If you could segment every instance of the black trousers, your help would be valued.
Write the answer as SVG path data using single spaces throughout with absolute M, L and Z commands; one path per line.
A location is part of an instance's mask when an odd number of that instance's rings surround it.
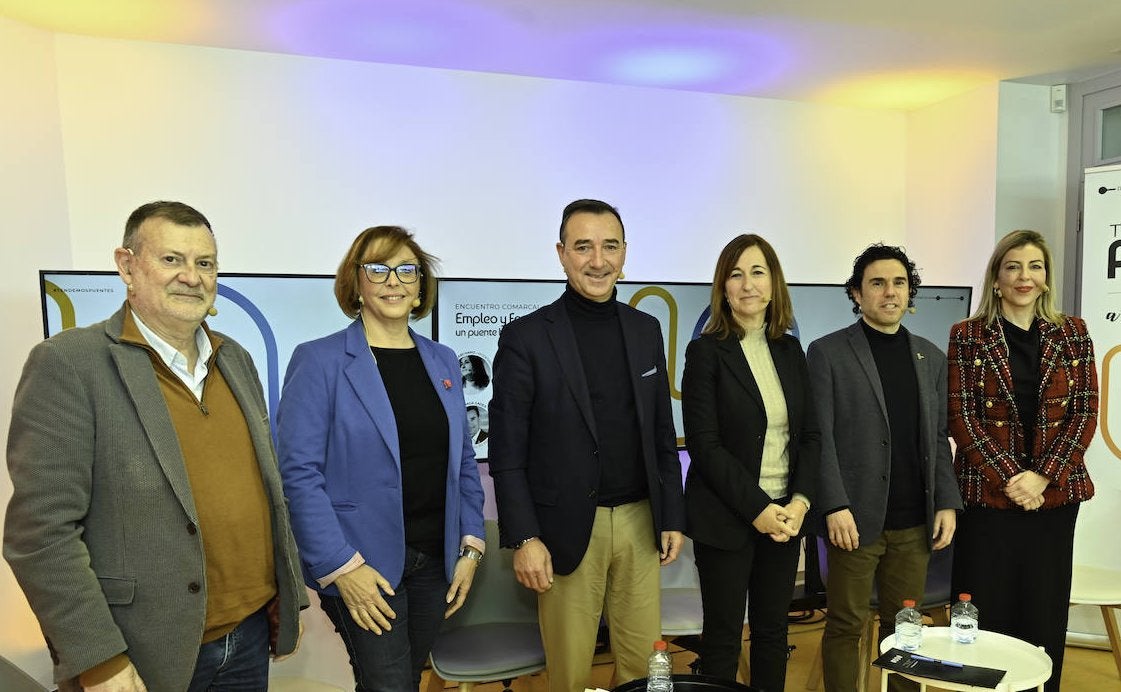
M 1053 663 L 1053 673 L 1045 688 L 1050 692 L 1059 692 L 1064 654 L 1072 573 L 1074 533 L 1079 504 L 1074 504 L 1050 510 L 1027 512 L 1015 509 L 968 508 L 958 516 L 952 582 L 953 594 L 970 593 L 974 604 L 979 608 L 979 629 L 1002 633 L 1045 648 Z
M 702 673 L 734 680 L 742 644 L 742 631 L 746 603 L 750 632 L 750 685 L 766 692 L 781 692 L 784 688 L 788 653 L 787 646 L 788 614 L 793 593 L 801 542 L 794 538 L 785 543 L 776 543 L 770 537 L 745 527 L 752 535 L 745 547 L 731 552 L 694 541 L 695 558 L 699 577 L 703 610 L 703 623 L 700 664 Z

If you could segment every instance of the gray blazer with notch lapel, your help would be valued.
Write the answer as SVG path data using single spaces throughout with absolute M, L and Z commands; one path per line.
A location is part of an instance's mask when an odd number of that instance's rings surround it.
M 820 473 L 811 526 L 826 537 L 824 515 L 847 505 L 853 514 L 863 546 L 881 534 L 887 508 L 891 460 L 890 433 L 882 383 L 860 321 L 811 342 L 807 358 L 821 433 L 821 454 Z M 963 508 L 951 462 L 947 423 L 947 363 L 945 354 L 929 340 L 907 332 L 918 386 L 921 477 L 924 485 L 927 527 L 932 527 L 936 510 Z
M 55 677 L 66 689 L 80 673 L 126 650 L 149 690 L 186 690 L 193 671 L 203 631 L 206 601 L 204 554 L 196 510 L 175 431 L 146 348 L 120 340 L 126 306 L 101 324 L 68 330 L 38 344 L 30 354 L 16 392 L 8 443 L 8 464 L 14 488 L 5 523 L 4 554 L 39 621 L 55 661 Z M 268 416 L 257 373 L 246 350 L 224 336 L 215 361 L 244 413 L 269 501 L 280 612 L 277 653 L 293 652 L 297 641 L 299 609 L 307 605 L 270 434 Z M 203 587 L 192 594 L 192 582 Z

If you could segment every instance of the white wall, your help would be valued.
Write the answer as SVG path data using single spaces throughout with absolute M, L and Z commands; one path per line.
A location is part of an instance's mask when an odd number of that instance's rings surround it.
M 997 155 L 995 229 L 997 239 L 1015 229 L 1033 229 L 1044 235 L 1052 252 L 1056 269 L 1064 267 L 1065 241 L 1065 210 L 1067 115 L 1050 113 L 1050 86 L 1006 82 L 999 85 L 999 109 L 997 131 Z M 1064 294 L 1062 269 L 1056 272 L 1056 305 L 1062 305 Z
M 0 302 L 4 307 L 4 323 L 0 331 L 0 355 L 6 366 L 0 369 L 0 426 L 6 439 L 12 399 L 24 357 L 31 346 L 42 338 L 42 319 L 37 287 L 39 267 L 70 264 L 71 252 L 66 213 L 67 199 L 63 176 L 62 140 L 58 116 L 53 36 L 0 17 L 0 94 L 6 95 L 0 112 L 0 149 L 3 153 L 3 167 L 0 176 L 0 207 L 3 211 L 2 248 L 0 255 Z M 6 563 L 0 565 L 0 653 L 39 676 L 49 678 L 49 664 L 37 625 Z M 6 506 L 11 494 L 11 483 L 6 471 L 0 474 L 0 507 Z
M 924 271 L 924 282 L 974 286 L 975 305 L 986 262 L 996 239 L 1015 229 L 1032 228 L 1046 235 L 1055 254 L 1056 279 L 1061 301 L 1064 234 L 1063 218 L 1065 199 L 1066 115 L 1050 113 L 1048 86 L 1004 82 L 985 86 L 907 114 L 906 187 L 907 246 Z
M 903 173 L 904 119 L 901 114 L 776 101 L 265 54 L 60 36 L 58 40 L 60 99 L 76 266 L 105 267 L 121 221 L 139 201 L 168 196 L 194 203 L 216 224 L 223 270 L 331 272 L 355 232 L 372 223 L 398 222 L 416 229 L 421 241 L 444 259 L 446 276 L 561 277 L 552 246 L 562 205 L 579 196 L 599 196 L 620 206 L 629 231 L 628 276 L 633 279 L 693 280 L 710 278 L 715 257 L 725 240 L 747 228 L 774 240 L 794 280 L 822 279 L 839 249 L 849 255 L 853 237 L 901 236 L 904 223 Z M 806 252 L 805 239 L 814 238 L 813 252 Z
M 974 286 L 974 305 L 985 260 L 992 249 L 996 198 L 998 85 L 992 84 L 907 114 L 906 210 L 907 226 L 906 243 L 912 257 L 919 266 L 925 283 Z

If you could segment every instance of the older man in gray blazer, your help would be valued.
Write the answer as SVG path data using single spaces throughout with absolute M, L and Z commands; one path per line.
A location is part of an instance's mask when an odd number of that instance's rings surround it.
M 905 309 L 911 305 L 920 280 L 913 263 L 900 248 L 874 244 L 857 257 L 846 289 L 861 319 L 851 326 L 818 339 L 809 346 L 807 359 L 821 430 L 821 462 L 815 509 L 817 529 L 828 536 L 828 615 L 822 646 L 826 690 L 850 692 L 857 687 L 860 636 L 869 615 L 873 579 L 878 584 L 881 638 L 894 633 L 894 618 L 904 598 L 922 599 L 930 552 L 950 545 L 956 525 L 956 511 L 963 507 L 951 463 L 947 426 L 947 367 L 945 354 L 932 343 L 907 331 L 901 324 Z
M 7 511 L 3 551 L 39 621 L 55 664 L 55 677 L 63 690 L 147 690 L 267 689 L 270 642 L 277 655 L 293 652 L 298 642 L 300 608 L 306 604 L 260 384 L 249 354 L 234 341 L 208 330 L 202 321 L 214 308 L 218 256 L 209 223 L 197 210 L 177 202 L 155 202 L 138 208 L 128 220 L 123 245 L 114 252 L 118 270 L 128 289 L 128 303 L 105 322 L 60 333 L 32 349 L 16 393 L 6 456 L 15 490 Z

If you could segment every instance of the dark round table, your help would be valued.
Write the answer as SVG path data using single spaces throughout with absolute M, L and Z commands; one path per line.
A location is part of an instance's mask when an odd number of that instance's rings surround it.
M 674 692 L 761 692 L 756 688 L 747 686 L 735 681 L 731 681 L 710 676 L 691 674 L 673 674 Z M 623 684 L 615 688 L 613 692 L 646 692 L 646 678 L 640 678 Z

